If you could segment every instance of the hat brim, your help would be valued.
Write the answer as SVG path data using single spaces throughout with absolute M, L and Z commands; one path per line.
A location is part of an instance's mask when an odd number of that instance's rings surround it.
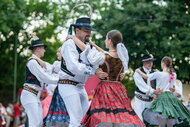
M 44 46 L 42 47 L 47 48 L 47 45 L 41 44 L 37 44 L 39 45 L 30 46 L 29 49 L 32 50 L 37 47 L 39 47 Z
M 90 27 L 91 28 L 87 27 L 84 26 L 83 28 L 85 28 L 91 31 L 96 31 L 94 28 Z
M 143 62 L 152 62 L 156 60 L 155 58 L 148 58 L 150 59 L 145 59 L 141 61 Z
M 74 27 L 83 28 L 85 28 L 91 31 L 97 31 L 89 25 L 83 24 L 85 25 L 81 24 L 80 25 L 78 24 L 73 24 Z

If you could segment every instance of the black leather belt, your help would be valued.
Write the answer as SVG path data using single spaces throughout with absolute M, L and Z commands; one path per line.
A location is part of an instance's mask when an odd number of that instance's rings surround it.
M 143 95 L 138 94 L 134 95 L 137 96 L 135 97 L 143 101 L 150 102 L 153 100 L 153 97 L 150 97 L 146 99 L 141 96 Z
M 57 82 L 60 84 L 68 84 L 76 86 L 76 85 L 80 83 L 78 82 L 67 79 L 61 79 Z
M 25 85 L 23 89 L 32 93 L 36 95 L 38 94 L 38 91 L 26 85 Z

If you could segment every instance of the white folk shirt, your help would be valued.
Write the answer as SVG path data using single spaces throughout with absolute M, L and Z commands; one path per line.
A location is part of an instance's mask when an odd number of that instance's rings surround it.
M 183 100 L 184 96 L 183 98 L 183 88 L 182 83 L 179 79 L 178 82 L 176 80 L 175 85 L 175 92 L 173 92 L 181 95 L 182 96 L 177 99 L 182 100 Z
M 92 61 L 98 65 L 102 63 L 103 63 L 104 59 L 104 54 L 99 52 L 93 48 L 92 50 L 91 50 L 88 45 L 87 47 L 83 52 L 79 54 L 79 53 L 77 50 L 77 48 L 73 40 L 71 39 L 66 40 L 62 46 L 61 51 L 62 56 L 65 61 L 67 69 L 76 76 L 73 76 L 75 77 L 69 75 L 61 70 L 60 71 L 59 73 L 60 79 L 67 79 L 78 82 L 80 83 L 77 85 L 84 85 L 85 82 L 89 77 L 90 76 L 95 74 L 95 70 L 96 70 L 98 66 L 92 66 L 94 67 L 89 66 L 89 61 Z M 79 62 L 79 57 L 81 58 L 82 62 Z M 93 54 L 96 53 L 96 55 Z M 92 56 L 94 57 L 89 57 Z
M 61 61 L 54 61 L 54 63 L 52 64 L 46 63 L 46 68 L 48 69 L 45 70 L 46 72 L 55 76 L 59 77 L 59 72 L 61 68 Z
M 148 82 L 149 84 L 151 80 L 155 80 L 156 78 L 156 88 L 159 88 L 164 91 L 170 91 L 169 88 L 173 88 L 173 87 L 175 84 L 176 78 L 176 74 L 174 74 L 174 79 L 170 82 L 169 83 L 170 79 L 170 74 L 166 72 L 155 72 L 147 75 L 148 77 Z
M 42 68 L 36 60 L 32 59 L 33 60 L 28 61 L 27 65 L 26 65 L 32 74 L 39 80 L 41 84 L 43 83 L 52 84 L 56 84 L 58 82 L 59 78 L 60 77 L 56 77 L 49 74 L 45 71 L 46 70 Z M 24 85 L 27 85 L 34 89 L 38 91 L 42 90 L 42 87 L 40 87 L 34 84 L 25 83 Z M 38 56 L 36 56 L 33 54 L 36 58 Z
M 54 63 L 52 64 L 46 63 L 46 68 L 48 69 L 44 70 L 49 74 L 59 78 L 59 73 L 61 66 L 61 61 L 54 61 Z M 55 89 L 57 85 L 57 83 L 55 84 L 45 84 L 46 89 L 48 93 L 48 95 L 53 95 Z
M 151 85 L 146 83 L 142 77 L 138 72 L 135 72 L 133 76 L 136 86 L 140 89 L 138 90 L 143 91 L 141 92 L 146 93 L 147 96 L 152 96 L 154 91 L 154 90 L 151 86 Z M 147 70 L 147 69 L 143 67 L 143 68 L 146 73 L 150 73 L 151 70 Z M 135 91 L 135 94 L 141 94 L 139 93 Z

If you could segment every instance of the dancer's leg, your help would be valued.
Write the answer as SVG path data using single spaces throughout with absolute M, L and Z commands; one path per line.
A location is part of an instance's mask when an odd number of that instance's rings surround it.
M 159 123 L 159 127 L 165 127 L 167 124 L 167 118 L 165 118 L 157 117 Z

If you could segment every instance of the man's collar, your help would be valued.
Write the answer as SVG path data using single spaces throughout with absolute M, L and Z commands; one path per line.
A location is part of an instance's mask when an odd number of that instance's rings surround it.
M 151 69 L 148 69 L 143 66 L 143 68 L 146 73 L 150 73 L 151 71 Z

